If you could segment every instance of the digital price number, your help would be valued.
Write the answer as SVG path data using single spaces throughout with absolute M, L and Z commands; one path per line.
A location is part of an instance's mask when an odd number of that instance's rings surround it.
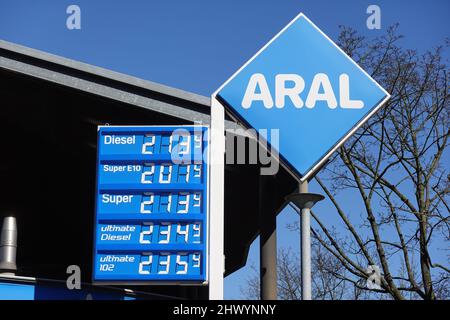
M 94 270 L 93 277 L 95 282 L 130 282 L 134 283 L 161 282 L 197 282 L 202 283 L 206 281 L 207 249 L 207 223 L 208 211 L 207 202 L 208 170 L 207 161 L 208 129 L 203 126 L 105 126 L 98 129 L 98 144 Z

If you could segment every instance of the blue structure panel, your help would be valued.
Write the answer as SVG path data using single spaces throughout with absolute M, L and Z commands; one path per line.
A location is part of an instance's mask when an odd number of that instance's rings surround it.
M 157 162 L 153 159 L 154 162 L 144 163 L 140 164 L 125 160 L 119 164 L 104 163 L 100 165 L 99 174 L 99 184 L 106 184 L 129 183 L 141 184 L 146 186 L 150 184 L 168 184 L 181 183 L 196 184 L 204 182 L 201 174 L 202 172 L 202 164 L 173 164 L 168 157 L 168 160 L 158 160 L 162 162 Z
M 184 245 L 199 244 L 203 243 L 202 231 L 203 227 L 201 220 L 192 222 L 175 220 L 174 222 L 170 221 L 157 221 L 151 220 L 151 222 L 147 222 L 128 224 L 123 223 L 121 224 L 99 223 L 97 226 L 96 239 L 97 245 L 104 245 L 113 247 L 116 245 L 128 245 L 131 247 L 157 244 L 161 245 L 170 244 Z
M 176 215 L 191 214 L 199 214 L 204 212 L 203 203 L 207 200 L 203 198 L 203 192 L 200 188 L 196 190 L 176 191 L 154 191 L 152 187 L 152 191 L 145 192 L 123 193 L 121 189 L 118 194 L 117 190 L 102 191 L 97 200 L 97 211 L 100 217 L 104 214 L 128 214 L 138 216 L 143 218 L 145 214 L 155 214 L 159 213 Z
M 97 280 L 127 281 L 188 281 L 203 281 L 204 267 L 202 253 L 201 251 L 156 251 L 138 254 L 134 253 L 128 254 L 121 253 L 115 254 L 109 253 L 97 254 L 95 258 L 95 267 Z
M 98 145 L 94 261 L 93 281 L 98 282 L 140 282 L 144 283 L 153 282 L 195 282 L 204 283 L 207 279 L 207 271 L 208 165 L 207 160 L 208 128 L 203 126 L 109 126 L 98 128 Z

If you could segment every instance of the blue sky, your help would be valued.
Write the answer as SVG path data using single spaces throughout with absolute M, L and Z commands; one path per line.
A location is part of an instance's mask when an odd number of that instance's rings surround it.
M 366 9 L 369 4 L 378 4 L 382 11 L 382 28 L 397 22 L 401 23 L 400 32 L 406 35 L 405 44 L 413 48 L 424 49 L 442 42 L 448 34 L 447 14 L 450 10 L 450 2 L 445 0 L 423 1 L 387 1 L 345 0 L 335 1 L 313 0 L 239 0 L 217 1 L 208 0 L 178 1 L 157 0 L 147 1 L 66 0 L 51 1 L 47 0 L 33 1 L 16 0 L 12 1 L 2 0 L 0 4 L 0 38 L 67 57 L 201 94 L 208 95 L 212 92 L 298 13 L 303 12 L 334 40 L 338 36 L 338 25 L 348 25 L 367 35 L 373 36 L 383 32 L 366 29 Z M 69 4 L 80 5 L 82 17 L 81 30 L 68 30 L 65 23 L 67 18 L 66 9 Z
M 0 5 L 0 39 L 6 40 L 59 55 L 204 95 L 209 95 L 294 17 L 300 12 L 304 12 L 314 23 L 333 39 L 337 37 L 339 25 L 350 26 L 366 36 L 372 37 L 383 33 L 386 27 L 396 22 L 400 23 L 399 32 L 404 35 L 403 46 L 422 51 L 442 43 L 449 34 L 448 14 L 450 10 L 450 0 L 423 1 L 417 0 L 402 1 L 350 0 L 333 1 L 317 0 L 239 0 L 217 1 L 208 0 L 176 1 L 160 0 L 144 1 L 66 0 L 52 1 L 47 0 L 33 1 L 16 0 L 12 1 L 1 0 Z M 279 216 L 279 246 L 290 247 L 298 251 L 300 237 L 286 230 L 285 225 L 299 218 L 291 209 Z M 227 279 L 225 297 L 239 299 L 241 286 L 250 273 L 247 266 Z M 372 3 L 381 7 L 382 31 L 368 30 L 366 26 L 366 9 Z M 67 30 L 66 25 L 66 7 L 72 3 L 81 7 L 81 30 Z M 249 264 L 258 265 L 257 247 L 254 243 L 249 258 Z M 328 211 L 330 205 L 322 204 L 317 210 Z M 312 191 L 320 191 L 314 182 L 311 186 Z M 342 200 L 348 204 L 348 195 Z M 336 218 L 329 217 L 330 224 Z

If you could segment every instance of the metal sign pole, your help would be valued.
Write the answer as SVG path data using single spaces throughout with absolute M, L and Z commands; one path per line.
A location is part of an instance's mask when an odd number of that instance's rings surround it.
M 276 223 L 276 208 L 273 195 L 274 176 L 268 176 L 260 175 L 259 180 L 259 206 L 260 240 L 260 296 L 261 300 L 277 300 L 277 246 Z
M 17 240 L 17 225 L 15 217 L 10 216 L 4 218 L 2 228 L 0 232 L 0 274 L 7 275 L 15 275 L 17 268 L 16 262 Z
M 294 193 L 287 196 L 286 200 L 293 203 L 296 207 L 300 215 L 301 229 L 300 227 L 301 237 L 301 264 L 302 300 L 312 300 L 311 287 L 311 255 L 310 220 L 310 209 L 318 202 L 324 199 L 323 195 L 308 192 L 308 180 L 299 183 L 299 188 L 298 193 Z
M 311 250 L 310 227 L 310 209 L 305 207 L 306 208 L 301 208 L 300 221 L 301 219 L 301 274 L 302 290 L 301 288 L 302 296 L 302 300 L 311 300 Z M 299 193 L 302 194 L 308 193 L 308 183 L 305 179 L 305 181 L 299 184 Z
M 209 230 L 209 300 L 223 300 L 223 284 L 224 264 L 225 260 L 224 253 L 224 166 L 225 144 L 225 113 L 224 108 L 216 99 L 214 94 L 211 98 L 211 111 L 210 142 L 209 146 L 210 154 L 210 190 L 209 207 L 210 207 Z

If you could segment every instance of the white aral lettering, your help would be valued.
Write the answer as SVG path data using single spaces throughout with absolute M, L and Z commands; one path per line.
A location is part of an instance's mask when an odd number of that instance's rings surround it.
M 326 101 L 329 108 L 334 109 L 337 107 L 337 102 L 331 84 L 327 75 L 322 73 L 319 73 L 314 76 L 309 93 L 308 94 L 307 99 L 305 104 L 307 108 L 314 108 L 317 101 Z M 322 87 L 323 89 L 323 93 L 320 93 Z
M 273 100 L 268 86 L 265 78 L 263 74 L 253 74 L 249 81 L 244 97 L 242 101 L 242 107 L 246 109 L 250 108 L 253 101 L 262 101 L 266 108 L 273 108 Z M 256 89 L 258 86 L 260 93 L 256 93 Z
M 275 82 L 276 90 L 275 88 L 276 96 L 276 108 L 283 108 L 285 103 L 285 97 L 289 97 L 296 108 L 300 108 L 303 107 L 303 102 L 300 97 L 300 93 L 304 90 L 305 86 L 305 82 L 304 82 L 303 78 L 296 74 L 280 74 L 276 75 Z M 290 82 L 293 83 L 293 86 L 288 88 L 286 86 L 286 82 Z
M 364 102 L 361 100 L 352 100 L 350 97 L 350 80 L 348 74 L 343 73 L 339 77 L 339 100 L 337 99 L 328 75 L 324 73 L 318 73 L 313 78 L 304 103 L 301 95 L 305 88 L 305 81 L 299 74 L 279 74 L 275 76 L 275 104 L 276 108 L 284 108 L 287 98 L 291 101 L 292 105 L 296 108 L 301 108 L 305 105 L 308 108 L 314 108 L 319 101 L 323 101 L 330 109 L 334 109 L 338 107 L 338 100 L 340 108 L 347 109 L 359 109 L 364 108 Z M 250 77 L 241 105 L 245 109 L 249 109 L 253 103 L 258 101 L 262 102 L 265 108 L 270 109 L 274 106 L 274 101 L 264 74 L 256 73 Z
M 339 78 L 340 86 L 341 90 L 340 91 L 340 104 L 342 108 L 353 109 L 360 109 L 364 107 L 364 104 L 362 100 L 351 100 L 350 97 L 349 80 L 349 76 L 346 74 L 341 74 Z

